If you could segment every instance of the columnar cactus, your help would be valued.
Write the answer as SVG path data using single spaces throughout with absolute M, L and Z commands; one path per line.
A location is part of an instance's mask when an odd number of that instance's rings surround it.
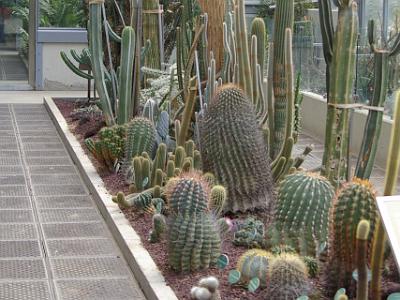
M 369 256 L 372 243 L 372 233 L 375 227 L 378 218 L 376 203 L 375 192 L 368 181 L 355 178 L 352 182 L 347 183 L 338 193 L 334 204 L 333 215 L 333 239 L 330 243 L 333 249 L 333 256 L 342 267 L 343 273 L 338 275 L 338 283 L 341 287 L 347 285 L 352 272 L 356 267 L 356 240 L 357 226 L 361 220 L 366 220 L 370 222 L 371 232 L 368 238 L 368 250 Z
M 246 252 L 239 258 L 236 269 L 240 272 L 240 281 L 245 283 L 256 277 L 260 280 L 260 284 L 263 288 L 267 286 L 269 276 L 268 276 L 271 264 L 274 258 L 274 256 L 269 252 L 263 250 L 257 249 L 253 249 Z
M 220 254 L 220 245 L 221 241 L 217 231 L 217 227 L 208 209 L 209 193 L 209 188 L 206 182 L 202 179 L 198 173 L 187 173 L 179 178 L 170 180 L 166 188 L 166 192 L 170 213 L 169 219 L 168 252 L 169 263 L 174 270 L 178 272 L 188 272 L 209 267 L 215 265 Z
M 161 19 L 160 14 L 161 14 L 159 2 L 158 0 L 143 0 L 143 41 L 150 40 L 151 45 L 149 50 L 145 58 L 144 66 L 154 69 L 161 70 L 160 41 L 161 35 L 160 31 L 162 28 L 160 24 Z
M 283 254 L 273 259 L 271 264 L 269 274 L 270 281 L 268 290 L 267 291 L 267 299 L 281 300 L 296 299 L 299 297 L 307 295 L 309 287 L 307 267 L 299 256 L 292 254 Z
M 315 239 L 318 244 L 315 246 L 327 241 L 328 237 L 329 221 L 329 214 L 332 201 L 334 194 L 334 189 L 327 179 L 315 173 L 298 172 L 287 176 L 280 184 L 278 192 L 278 200 L 276 216 L 277 227 L 282 230 L 291 235 L 297 235 L 306 231 L 306 235 L 311 234 Z
M 217 91 L 204 116 L 200 121 L 200 135 L 201 151 L 204 171 L 213 173 L 219 183 L 225 186 L 227 190 L 227 200 L 223 211 L 245 211 L 251 209 L 267 209 L 272 207 L 274 202 L 273 185 L 266 147 L 262 132 L 259 128 L 255 119 L 253 107 L 242 90 L 233 85 L 225 85 Z
M 368 300 L 368 263 L 367 259 L 368 243 L 368 239 L 370 230 L 370 226 L 369 221 L 363 220 L 358 224 L 356 237 L 357 239 L 357 256 L 356 254 L 357 262 L 358 279 L 357 286 L 357 300 Z

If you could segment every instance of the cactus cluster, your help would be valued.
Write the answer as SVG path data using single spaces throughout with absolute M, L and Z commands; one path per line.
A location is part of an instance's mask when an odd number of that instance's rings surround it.
M 278 191 L 278 201 L 276 213 L 276 223 L 278 229 L 290 235 L 296 235 L 301 238 L 311 236 L 316 243 L 315 248 L 320 244 L 326 242 L 328 238 L 329 220 L 329 215 L 333 197 L 334 197 L 334 188 L 327 179 L 316 173 L 299 172 L 287 176 L 280 183 Z
M 206 182 L 202 179 L 198 173 L 189 173 L 169 182 L 166 188 L 167 200 L 170 212 L 169 219 L 168 250 L 168 260 L 171 267 L 178 272 L 188 272 L 206 268 L 216 264 L 220 253 L 221 242 L 215 221 L 210 213 L 208 208 L 209 196 L 209 188 Z
M 202 278 L 198 283 L 198 285 L 193 287 L 190 292 L 192 299 L 197 300 L 221 300 L 221 296 L 218 287 L 219 289 L 219 283 L 218 279 L 212 276 L 204 278 Z
M 238 224 L 237 229 L 234 234 L 233 244 L 239 246 L 245 246 L 251 248 L 263 248 L 265 243 L 264 238 L 265 230 L 264 225 L 261 221 L 251 217 L 249 217 L 242 222 Z
M 223 210 L 235 212 L 256 209 L 270 209 L 274 203 L 273 181 L 271 175 L 269 161 L 262 133 L 257 124 L 252 106 L 242 90 L 232 85 L 226 85 L 217 91 L 204 116 L 200 122 L 200 133 L 201 153 L 204 171 L 213 173 L 219 183 L 223 184 L 227 189 L 227 201 Z
M 106 168 L 110 171 L 116 170 L 117 162 L 123 158 L 124 151 L 126 138 L 126 131 L 124 127 L 116 125 L 111 127 L 106 127 L 100 130 L 98 135 L 98 139 L 94 140 L 91 138 L 86 139 L 85 143 L 88 149 L 99 162 Z

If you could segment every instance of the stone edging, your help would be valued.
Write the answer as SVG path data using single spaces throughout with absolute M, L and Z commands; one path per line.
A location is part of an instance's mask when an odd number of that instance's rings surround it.
M 44 97 L 44 104 L 50 115 L 66 147 L 74 162 L 77 166 L 99 209 L 137 280 L 147 299 L 152 300 L 178 300 L 172 289 L 167 285 L 163 276 L 148 252 L 142 244 L 139 236 L 134 230 L 118 206 L 111 200 L 111 196 L 107 191 L 103 182 L 89 158 L 85 153 L 77 139 L 70 131 L 67 123 L 55 104 L 52 98 Z

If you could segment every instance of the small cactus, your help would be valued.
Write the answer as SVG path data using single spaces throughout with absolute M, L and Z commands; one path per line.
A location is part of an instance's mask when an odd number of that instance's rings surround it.
M 211 189 L 210 196 L 209 208 L 215 213 L 218 217 L 221 213 L 226 200 L 226 191 L 224 187 L 220 185 L 216 185 Z
M 263 250 L 257 249 L 253 249 L 246 252 L 239 258 L 236 269 L 240 272 L 240 281 L 244 283 L 249 281 L 254 278 L 259 278 L 261 287 L 266 287 L 268 282 L 268 273 L 273 259 L 273 255 L 269 252 Z
M 251 217 L 249 217 L 242 222 L 238 224 L 238 228 L 234 234 L 233 244 L 237 246 L 245 246 L 251 248 L 264 248 L 264 241 L 265 229 L 264 225 L 261 221 Z
M 199 281 L 198 286 L 193 287 L 191 290 L 191 298 L 195 300 L 221 300 L 221 298 L 220 293 L 218 289 L 219 287 L 219 283 L 218 279 L 212 276 L 206 278 L 204 278 Z
M 369 221 L 363 220 L 358 224 L 356 237 L 357 239 L 357 256 L 356 254 L 357 262 L 357 270 L 358 274 L 357 291 L 357 300 L 368 300 L 368 276 L 367 255 L 368 239 L 370 230 L 370 226 Z
M 160 241 L 161 236 L 164 232 L 166 228 L 166 222 L 165 218 L 162 214 L 156 213 L 158 214 L 154 214 L 152 220 L 153 224 L 153 228 L 150 233 L 149 241 L 152 243 L 155 243 Z

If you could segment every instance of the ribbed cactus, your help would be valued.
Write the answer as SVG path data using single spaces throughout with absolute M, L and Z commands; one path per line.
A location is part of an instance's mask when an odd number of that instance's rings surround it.
M 268 283 L 269 278 L 268 274 L 270 269 L 271 263 L 275 257 L 271 253 L 263 250 L 257 249 L 253 249 L 246 252 L 239 258 L 236 269 L 239 271 L 241 276 L 240 279 L 241 282 L 245 283 L 256 277 L 260 280 L 260 284 L 262 287 L 266 287 Z
M 151 243 L 155 243 L 160 241 L 161 236 L 164 232 L 166 229 L 166 221 L 165 217 L 161 214 L 157 213 L 158 214 L 154 214 L 152 218 L 153 226 L 153 227 L 150 233 L 149 240 Z
M 204 171 L 213 173 L 219 183 L 225 186 L 227 190 L 227 200 L 223 211 L 245 211 L 251 209 L 270 209 L 274 203 L 273 185 L 268 157 L 262 131 L 258 127 L 253 108 L 243 91 L 232 85 L 227 85 L 219 89 L 200 122 L 200 135 L 201 151 Z
M 268 299 L 281 300 L 296 299 L 301 296 L 307 295 L 309 288 L 309 284 L 307 271 L 307 267 L 299 256 L 292 254 L 283 254 L 273 259 L 271 264 L 269 274 L 270 281 L 268 290 L 266 295 Z
M 160 23 L 162 18 L 161 17 L 160 5 L 158 0 L 143 0 L 143 41 L 150 40 L 151 46 L 145 58 L 144 66 L 154 69 L 161 70 L 161 58 L 160 54 L 162 49 L 161 48 L 160 39 L 162 36 L 160 32 L 162 28 Z
M 130 121 L 127 125 L 127 139 L 125 147 L 125 163 L 126 167 L 130 166 L 132 158 L 138 155 L 140 155 L 144 152 L 151 153 L 155 142 L 155 138 L 156 132 L 153 123 L 149 120 L 145 118 L 138 117 Z
M 327 241 L 328 237 L 329 221 L 329 214 L 332 201 L 334 194 L 334 189 L 327 179 L 315 173 L 298 172 L 287 176 L 281 181 L 278 191 L 278 201 L 276 215 L 277 228 L 291 235 L 296 235 L 300 237 L 311 235 L 316 241 L 315 249 L 320 244 Z
M 357 255 L 356 253 L 358 278 L 357 285 L 357 300 L 368 300 L 368 262 L 367 258 L 368 250 L 368 241 L 370 230 L 370 225 L 368 221 L 363 220 L 358 224 L 356 236 L 357 240 Z
M 266 41 L 267 41 L 266 26 L 264 20 L 261 18 L 254 18 L 251 24 L 251 36 L 256 36 L 257 40 L 257 64 L 259 64 L 262 72 L 265 70 L 265 61 Z
M 324 154 L 322 168 L 322 175 L 326 176 L 335 187 L 339 187 L 342 182 L 346 181 L 348 171 L 347 160 L 348 156 L 349 130 L 349 108 L 345 106 L 353 102 L 352 95 L 355 72 L 356 51 L 358 31 L 358 18 L 356 1 L 352 0 L 335 1 L 339 8 L 338 17 L 338 25 L 335 33 L 333 29 L 332 16 L 330 1 L 320 0 L 320 20 L 323 42 L 324 54 L 327 66 L 327 79 L 328 103 Z
M 338 275 L 338 283 L 341 287 L 345 287 L 349 282 L 349 278 L 351 278 L 351 274 L 356 267 L 356 240 L 357 226 L 361 220 L 366 220 L 370 222 L 371 232 L 373 231 L 376 225 L 378 215 L 377 211 L 375 193 L 370 183 L 367 181 L 355 178 L 352 182 L 346 183 L 338 193 L 334 204 L 332 224 L 333 222 L 333 230 L 332 239 L 330 244 L 333 248 L 332 257 L 341 267 L 342 271 Z M 369 256 L 372 244 L 372 234 L 368 236 L 368 254 Z
M 187 173 L 179 178 L 170 180 L 166 188 L 166 192 L 170 213 L 169 219 L 168 252 L 168 257 L 169 263 L 174 270 L 178 272 L 189 272 L 215 265 L 220 254 L 220 245 L 221 241 L 217 231 L 217 227 L 208 209 L 209 195 L 209 188 L 206 182 L 202 179 L 198 173 Z
M 223 186 L 219 185 L 215 185 L 217 186 L 212 187 L 210 194 L 210 199 L 209 206 L 210 210 L 214 212 L 215 215 L 219 216 L 221 213 L 223 209 L 226 199 L 226 190 Z

